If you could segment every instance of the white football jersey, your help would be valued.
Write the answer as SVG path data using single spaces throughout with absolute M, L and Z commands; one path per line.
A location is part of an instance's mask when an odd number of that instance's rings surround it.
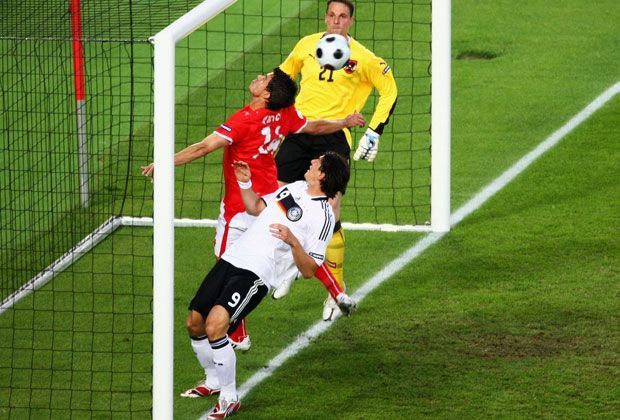
M 269 225 L 276 223 L 286 225 L 298 239 L 306 253 L 315 259 L 318 266 L 323 263 L 327 246 L 332 237 L 335 218 L 326 196 L 312 197 L 307 193 L 307 182 L 298 181 L 279 188 L 273 193 L 263 197 L 267 206 L 260 214 L 248 230 L 223 254 L 222 258 L 237 267 L 249 270 L 257 275 L 271 288 L 277 288 L 285 278 L 294 277 L 298 271 L 289 245 L 272 235 Z

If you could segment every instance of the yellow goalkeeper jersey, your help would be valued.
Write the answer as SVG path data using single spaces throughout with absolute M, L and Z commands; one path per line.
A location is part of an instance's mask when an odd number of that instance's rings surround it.
M 279 67 L 294 79 L 301 73 L 300 90 L 295 103 L 296 108 L 310 120 L 325 119 L 341 119 L 357 110 L 361 112 L 373 88 L 377 88 L 380 98 L 368 126 L 381 135 L 383 128 L 392 112 L 397 98 L 397 88 L 390 66 L 353 38 L 349 37 L 351 52 L 349 63 L 342 69 L 335 71 L 323 69 L 315 58 L 315 49 L 318 42 L 325 33 L 321 32 L 304 37 L 296 45 L 285 61 Z M 352 145 L 350 130 L 344 129 L 348 140 Z

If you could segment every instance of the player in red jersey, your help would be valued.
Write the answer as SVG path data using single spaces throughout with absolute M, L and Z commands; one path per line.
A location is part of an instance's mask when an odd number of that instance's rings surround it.
M 235 113 L 211 134 L 198 143 L 193 144 L 175 154 L 175 166 L 187 164 L 225 146 L 223 162 L 225 193 L 222 203 L 214 253 L 218 258 L 240 233 L 235 228 L 239 227 L 245 231 L 243 220 L 234 220 L 245 210 L 243 205 L 232 165 L 233 161 L 244 161 L 248 162 L 254 174 L 253 184 L 256 192 L 261 195 L 275 191 L 279 186 L 277 180 L 277 172 L 273 152 L 277 149 L 282 138 L 289 133 L 306 133 L 317 134 L 334 132 L 346 127 L 361 126 L 364 122 L 363 116 L 356 112 L 343 119 L 330 121 L 323 120 L 309 121 L 294 108 L 293 103 L 297 88 L 296 84 L 277 67 L 273 73 L 259 76 L 250 83 L 249 89 L 252 96 L 250 104 Z M 144 176 L 151 176 L 155 167 L 151 164 L 142 168 Z
M 212 133 L 199 142 L 191 145 L 176 153 L 174 158 L 175 166 L 186 164 L 224 147 L 223 166 L 225 185 L 225 193 L 222 201 L 216 234 L 214 252 L 217 258 L 248 228 L 254 218 L 246 213 L 232 163 L 236 161 L 244 161 L 248 163 L 253 175 L 252 181 L 254 191 L 261 196 L 278 190 L 277 171 L 273 152 L 277 149 L 282 138 L 290 133 L 325 134 L 356 126 L 365 126 L 365 121 L 362 115 L 356 112 L 343 119 L 309 121 L 293 107 L 298 85 L 286 74 L 276 67 L 273 72 L 266 75 L 260 75 L 249 84 L 251 99 L 249 104 L 235 113 Z M 229 338 L 240 351 L 249 349 L 250 341 L 245 328 L 245 322 L 240 322 L 237 329 L 229 331 Z M 191 337 L 193 348 L 208 377 L 216 378 L 216 375 L 208 375 L 208 370 L 215 368 L 206 365 L 205 358 L 200 356 L 209 345 L 205 335 L 200 337 Z M 210 396 L 218 386 L 207 381 L 184 392 L 181 396 L 190 397 Z M 142 168 L 143 175 L 151 177 L 155 168 L 152 163 Z

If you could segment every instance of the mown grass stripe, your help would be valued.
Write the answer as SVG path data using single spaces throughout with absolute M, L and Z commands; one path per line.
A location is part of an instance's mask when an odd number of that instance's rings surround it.
M 474 196 L 451 216 L 451 225 L 455 226 L 479 208 L 545 153 L 555 146 L 565 137 L 613 98 L 620 92 L 620 81 L 607 89 L 566 123 Z M 268 378 L 289 359 L 310 345 L 312 341 L 329 329 L 333 323 L 329 322 L 319 321 L 297 337 L 294 341 L 273 358 L 261 369 L 254 374 L 239 387 L 239 398 L 243 398 L 264 380 Z M 380 285 L 399 271 L 448 233 L 430 233 L 421 239 L 365 282 L 351 297 L 360 302 Z M 201 419 L 206 418 L 206 412 L 201 415 Z

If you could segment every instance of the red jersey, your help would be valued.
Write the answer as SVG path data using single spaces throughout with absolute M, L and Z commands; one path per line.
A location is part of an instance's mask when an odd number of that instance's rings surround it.
M 278 189 L 277 176 L 277 170 L 273 153 L 278 147 L 281 141 L 287 134 L 300 132 L 305 126 L 307 122 L 305 117 L 292 106 L 275 111 L 264 108 L 254 110 L 248 105 L 235 113 L 223 124 L 213 132 L 227 140 L 230 144 L 224 149 L 223 168 L 225 182 L 224 209 L 224 217 L 227 223 L 235 214 L 245 211 L 239 188 L 232 165 L 233 161 L 244 161 L 248 163 L 251 169 L 253 189 L 259 196 L 271 193 Z

